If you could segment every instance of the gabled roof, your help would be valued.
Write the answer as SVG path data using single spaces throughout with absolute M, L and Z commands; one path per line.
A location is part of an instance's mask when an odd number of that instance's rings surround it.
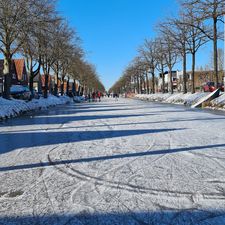
M 12 62 L 11 69 L 14 73 L 15 71 L 17 75 L 17 79 L 19 80 L 22 80 L 23 79 L 23 75 L 25 64 L 25 60 L 23 59 L 13 59 Z M 2 59 L 0 59 L 0 75 L 3 75 L 4 64 L 4 60 Z
M 13 61 L 15 65 L 16 70 L 18 78 L 18 80 L 22 80 L 23 79 L 23 75 L 25 64 L 25 60 L 23 59 L 14 59 Z

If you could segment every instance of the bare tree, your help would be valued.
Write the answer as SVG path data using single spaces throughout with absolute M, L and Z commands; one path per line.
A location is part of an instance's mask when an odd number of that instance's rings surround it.
M 196 20 L 195 18 L 195 14 L 193 8 L 193 6 L 188 6 L 190 7 L 186 9 L 185 12 L 181 12 L 181 14 L 183 17 L 184 18 L 183 21 L 176 21 L 182 26 L 184 22 L 185 21 L 186 21 L 187 33 L 187 47 L 192 56 L 192 70 L 191 74 L 192 78 L 192 87 L 191 89 L 192 93 L 195 93 L 195 72 L 196 58 L 196 54 L 200 47 L 206 43 L 208 42 L 208 38 L 206 36 L 201 30 L 207 30 L 206 26 L 204 26 L 203 21 L 204 20 Z
M 35 24 L 39 23 L 41 22 L 40 18 L 42 18 L 42 23 L 47 17 L 42 17 L 45 13 L 51 9 L 53 9 L 54 1 L 48 0 L 0 0 L 0 50 L 4 56 L 4 72 L 3 70 L 4 78 L 4 97 L 8 99 L 10 95 L 11 77 L 11 67 L 12 59 L 13 55 L 19 51 L 27 40 L 27 36 L 30 30 L 35 28 Z
M 175 33 L 174 34 L 174 39 L 176 43 L 176 46 L 182 58 L 183 66 L 183 93 L 186 94 L 187 92 L 187 54 L 190 52 L 188 46 L 187 47 L 188 41 L 189 37 L 190 38 L 189 34 L 189 30 L 187 25 L 183 25 L 181 24 L 182 22 L 184 19 L 182 16 L 181 18 L 172 20 L 172 25 L 174 28 Z M 181 20 L 181 23 L 180 22 Z
M 130 66 L 127 71 L 129 71 L 131 75 L 132 74 L 133 74 L 135 79 L 136 79 L 137 89 L 138 93 L 141 93 L 144 86 L 144 90 L 148 89 L 147 90 L 149 94 L 149 83 L 148 72 L 149 66 L 145 59 L 140 56 L 136 56 L 132 61 Z
M 194 25 L 187 22 L 186 23 L 195 27 L 205 34 L 208 39 L 213 41 L 214 66 L 214 71 L 216 79 L 216 84 L 218 88 L 219 77 L 218 72 L 218 47 L 217 43 L 220 36 L 220 31 L 218 25 L 219 21 L 224 23 L 223 18 L 224 13 L 225 15 L 225 1 L 223 0 L 182 0 L 182 5 L 185 9 L 189 9 L 189 8 L 193 9 L 196 21 L 200 21 L 204 20 L 207 24 L 209 20 L 213 22 L 212 23 L 211 29 L 204 29 L 197 23 L 194 24 Z
M 44 86 L 44 98 L 48 98 L 49 80 L 51 79 L 50 74 L 54 64 L 57 60 L 58 54 L 57 56 L 56 52 L 59 47 L 58 39 L 54 38 L 58 35 L 58 28 L 60 25 L 62 20 L 57 15 L 53 15 L 53 22 L 49 24 L 47 28 L 41 32 L 40 37 L 40 45 L 41 49 L 40 51 L 41 53 L 42 67 L 44 74 L 45 85 Z M 48 32 L 45 31 L 47 30 Z
M 38 41 L 35 36 L 30 36 L 32 35 L 28 36 L 27 37 L 25 41 L 24 41 L 22 54 L 23 54 L 26 60 L 26 65 L 28 70 L 29 78 L 29 88 L 33 97 L 34 94 L 33 89 L 33 82 L 35 77 L 39 74 L 41 66 L 41 56 L 39 51 L 38 42 Z
M 98 91 L 103 92 L 106 90 L 101 82 L 99 77 L 96 71 L 96 70 L 95 66 L 87 62 L 83 62 L 82 65 L 79 76 L 80 83 L 82 84 L 83 88 L 83 94 L 91 94 L 91 92 L 96 92 Z
M 157 46 L 154 40 L 145 40 L 144 44 L 143 44 L 139 50 L 140 53 L 142 57 L 143 57 L 147 64 L 149 69 L 152 76 L 152 92 L 154 95 L 155 91 L 155 71 L 158 63 L 157 58 Z
M 22 53 L 26 59 L 26 65 L 28 70 L 29 78 L 29 87 L 33 97 L 33 81 L 36 76 L 40 73 L 41 63 L 41 35 L 44 29 L 45 31 L 49 24 L 53 22 L 52 19 L 53 18 L 52 13 L 54 16 L 55 12 L 54 6 L 53 4 L 46 1 L 36 1 L 33 5 L 31 10 L 31 14 L 36 16 L 30 22 L 30 23 L 26 30 L 26 35 L 23 36 L 21 41 L 20 38 L 22 37 L 18 37 L 22 47 L 21 49 Z
M 4 92 L 3 96 L 8 99 L 10 95 L 11 77 L 11 70 L 12 56 L 21 48 L 21 44 L 18 40 L 19 37 L 24 36 L 25 30 L 27 26 L 28 19 L 28 15 L 30 3 L 24 0 L 16 0 L 18 1 L 10 0 L 1 0 L 0 3 L 0 50 L 4 56 L 4 72 L 3 70 L 4 78 Z
M 163 46 L 164 44 L 163 48 L 165 52 L 165 61 L 167 65 L 168 69 L 168 73 L 170 78 L 170 86 L 169 84 L 171 94 L 173 94 L 174 90 L 173 89 L 173 80 L 172 71 L 174 66 L 177 62 L 178 56 L 178 52 L 176 48 L 176 43 L 174 39 L 170 34 L 166 26 L 164 31 L 164 27 L 161 27 L 161 35 Z
M 83 57 L 83 53 L 78 50 L 75 50 L 74 48 L 73 54 L 71 56 L 71 64 L 68 69 L 68 73 L 70 74 L 71 79 L 73 79 L 73 89 L 74 95 L 78 95 L 78 94 L 75 90 L 75 86 L 76 80 L 78 80 L 80 79 L 80 75 L 78 74 L 81 74 L 83 70 L 84 64 L 82 57 Z
M 65 68 L 68 64 L 72 65 L 73 55 L 78 53 L 78 51 L 81 55 L 81 50 L 82 49 L 77 46 L 79 38 L 77 36 L 74 30 L 71 29 L 65 21 L 62 21 L 56 28 L 55 34 L 54 47 L 54 54 L 56 58 L 56 59 L 53 64 L 52 68 L 55 73 L 56 77 L 55 81 L 54 94 L 56 95 L 58 94 L 59 78 L 61 72 L 62 83 L 63 81 L 64 83 L 65 72 Z M 61 92 L 62 94 L 63 89 L 61 87 Z M 67 62 L 70 61 L 69 63 Z
M 164 74 L 166 66 L 167 66 L 166 59 L 166 52 L 164 47 L 163 40 L 161 38 L 157 38 L 155 41 L 157 50 L 156 54 L 157 66 L 156 68 L 159 72 L 162 78 L 162 93 L 165 93 L 165 78 Z

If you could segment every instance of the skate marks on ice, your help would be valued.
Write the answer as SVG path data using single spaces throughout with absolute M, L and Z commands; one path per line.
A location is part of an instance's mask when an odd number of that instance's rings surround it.
M 170 128 L 168 129 L 139 129 L 131 130 L 133 129 L 127 130 L 113 130 L 113 133 L 109 130 L 93 131 L 80 131 L 48 132 L 43 132 L 21 133 L 16 133 L 18 132 L 7 134 L 1 134 L 1 138 L 2 143 L 1 147 L 0 154 L 6 153 L 17 149 L 24 148 L 30 148 L 34 146 L 36 147 L 43 146 L 62 144 L 66 143 L 96 140 L 104 138 L 114 138 L 124 136 L 124 137 L 131 136 L 149 134 L 161 132 L 166 132 L 184 130 L 177 128 Z
M 224 191 L 225 187 L 223 175 L 225 171 L 223 166 L 224 150 L 224 135 L 221 123 L 224 117 L 184 110 L 180 108 L 176 114 L 176 108 L 169 106 L 162 106 L 158 107 L 148 103 L 129 101 L 118 106 L 113 102 L 76 106 L 78 111 L 82 111 L 84 118 L 94 118 L 90 120 L 66 119 L 66 109 L 57 115 L 64 113 L 63 118 L 57 117 L 60 124 L 45 126 L 45 136 L 49 133 L 59 139 L 62 135 L 63 141 L 54 141 L 38 146 L 46 148 L 45 157 L 26 163 L 13 161 L 8 165 L 1 166 L 1 177 L 14 179 L 13 173 L 19 178 L 28 175 L 21 186 L 15 181 L 12 186 L 6 187 L 1 181 L 2 191 L 0 202 L 4 207 L 0 207 L 0 224 L 35 224 L 91 224 L 155 224 L 220 224 L 224 219 Z M 19 156 L 26 158 L 25 151 L 33 151 L 29 145 L 22 147 Z M 22 128 L 28 133 L 35 133 L 35 126 L 28 125 Z M 76 116 L 72 113 L 77 109 L 69 106 L 69 117 L 80 117 L 78 112 Z M 11 198 L 16 200 L 10 201 L 9 193 L 13 190 L 15 191 Z M 51 112 L 51 117 L 55 119 L 49 120 L 55 123 L 56 115 Z M 2 154 L 2 156 L 13 154 L 13 150 Z M 150 130 L 163 130 L 163 132 L 146 132 Z M 65 139 L 61 130 L 66 130 Z M 122 110 L 123 107 L 128 109 L 133 108 L 134 110 Z M 218 131 L 217 135 L 213 131 L 216 127 Z M 10 129 L 10 133 L 20 133 Z M 16 191 L 21 191 L 21 195 L 17 195 Z M 22 123 L 18 122 L 17 130 Z M 36 126 L 41 129 L 42 123 Z M 110 107 L 115 110 L 107 111 Z M 212 128 L 206 131 L 207 126 Z
M 128 200 L 130 197 L 130 204 L 134 199 L 146 203 L 145 207 L 149 207 L 151 204 L 154 209 L 161 210 L 171 210 L 176 211 L 177 209 L 176 216 L 178 220 L 178 215 L 182 215 L 182 211 L 185 215 L 185 210 L 191 212 L 191 210 L 195 210 L 199 209 L 203 218 L 203 209 L 200 208 L 201 204 L 205 205 L 204 204 L 204 199 L 208 202 L 210 200 L 214 201 L 214 204 L 220 200 L 224 200 L 224 195 L 217 193 L 203 193 L 203 194 L 191 192 L 187 192 L 171 191 L 167 189 L 155 189 L 122 182 L 117 182 L 103 178 L 107 175 L 121 171 L 125 167 L 130 166 L 138 159 L 136 158 L 115 168 L 110 169 L 104 173 L 100 176 L 96 177 L 91 176 L 83 171 L 75 169 L 69 165 L 67 165 L 67 169 L 65 171 L 61 168 L 61 172 L 69 171 L 74 176 L 79 177 L 82 181 L 80 185 L 73 191 L 72 196 L 72 202 L 76 207 L 80 208 L 81 205 L 83 210 L 84 207 L 89 213 L 95 212 L 99 205 L 106 207 L 110 202 L 110 205 L 114 204 L 119 204 L 125 211 L 127 210 L 133 212 L 137 205 L 132 207 L 131 209 L 124 203 L 124 199 L 121 199 L 121 195 L 125 196 Z M 140 177 L 140 174 L 133 174 L 129 177 L 131 181 L 136 177 Z M 164 156 L 161 156 L 155 160 L 155 163 L 159 159 Z M 96 202 L 96 196 L 98 196 L 98 200 Z M 154 179 L 150 181 L 154 183 Z M 141 205 L 139 202 L 136 204 Z M 111 177 L 115 177 L 115 175 Z M 110 206 L 108 209 L 110 210 Z
M 0 172 L 4 172 L 9 171 L 27 169 L 33 169 L 37 168 L 48 167 L 54 165 L 58 165 L 86 163 L 96 161 L 104 161 L 116 159 L 127 158 L 131 158 L 145 156 L 159 155 L 163 155 L 179 153 L 185 152 L 203 150 L 207 150 L 205 151 L 215 148 L 219 148 L 223 149 L 225 148 L 225 144 L 215 144 L 217 145 L 197 146 L 171 149 L 155 150 L 150 151 L 140 152 L 131 153 L 114 155 L 100 156 L 85 158 L 61 160 L 53 161 L 50 158 L 48 162 L 35 163 L 19 165 L 0 167 Z M 196 153 L 196 155 L 201 155 L 204 157 L 214 158 L 218 158 L 221 159 L 221 158 L 214 156 L 208 156 L 204 154 Z

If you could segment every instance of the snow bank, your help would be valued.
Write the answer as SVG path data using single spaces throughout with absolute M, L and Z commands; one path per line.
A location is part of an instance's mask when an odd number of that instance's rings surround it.
M 21 100 L 11 99 L 13 100 L 7 100 L 3 98 L 0 98 L 0 119 L 2 119 L 10 117 L 14 117 L 22 113 L 33 110 L 41 109 L 45 109 L 51 106 L 52 106 L 69 103 L 68 102 L 70 101 L 70 98 L 66 96 L 54 97 L 56 96 L 48 95 L 50 96 L 46 99 L 41 97 L 40 99 L 32 99 L 34 100 L 28 102 Z
M 74 96 L 73 99 L 74 102 L 79 103 L 86 101 L 84 100 L 86 99 L 82 96 Z
M 217 107 L 219 107 L 225 109 L 225 93 L 221 95 L 217 98 L 211 101 L 212 106 Z
M 209 93 L 200 92 L 192 94 L 190 93 L 185 94 L 181 93 L 169 94 L 171 93 L 161 94 L 163 93 L 149 94 L 139 94 L 134 97 L 137 99 L 146 100 L 150 101 L 161 102 L 169 103 L 180 104 L 191 105 L 195 103 L 201 98 L 207 95 Z

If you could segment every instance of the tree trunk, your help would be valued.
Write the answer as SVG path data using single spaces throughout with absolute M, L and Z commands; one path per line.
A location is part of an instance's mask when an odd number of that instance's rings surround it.
M 35 97 L 34 96 L 33 85 L 34 78 L 34 74 L 32 68 L 33 66 L 32 61 L 33 63 L 32 57 L 28 57 L 30 58 L 27 58 L 27 63 L 30 64 L 29 69 L 29 89 L 31 93 L 31 98 Z
M 142 79 L 141 74 L 139 78 L 140 84 L 139 86 L 140 90 L 139 88 L 139 93 L 142 94 L 142 87 L 143 83 L 142 85 Z
M 149 94 L 149 85 L 148 72 L 146 70 L 146 82 L 147 94 Z
M 5 57 L 4 60 L 4 67 L 3 71 L 4 79 L 4 88 L 3 97 L 7 99 L 10 99 L 10 90 L 12 77 L 10 76 L 12 76 L 11 71 L 11 58 L 9 57 Z
M 29 87 L 31 94 L 31 98 L 35 97 L 34 96 L 34 87 L 33 89 L 34 82 L 34 78 L 39 74 L 41 66 L 41 60 L 39 56 L 39 64 L 37 68 L 35 69 L 37 70 L 34 70 L 33 61 L 33 59 L 31 55 L 28 57 L 27 58 L 27 62 L 29 66 Z M 38 86 L 38 90 L 39 92 L 39 88 Z M 39 84 L 38 85 L 39 87 Z
M 34 77 L 32 71 L 30 71 L 29 83 L 29 87 L 31 94 L 32 99 L 34 96 L 34 92 L 33 87 Z
M 48 96 L 48 92 L 49 86 L 48 85 L 49 75 L 47 74 L 43 75 L 45 76 L 45 83 L 44 94 L 44 98 L 47 98 Z
M 64 76 L 62 77 L 61 86 L 61 96 L 65 95 L 64 94 Z
M 78 88 L 77 96 L 80 96 L 80 88 L 81 90 L 80 84 Z
M 162 79 L 162 93 L 165 93 L 165 81 L 164 71 L 163 67 L 164 69 L 163 65 L 161 65 L 161 69 Z
M 186 94 L 187 92 L 187 82 L 186 67 L 186 51 L 184 48 L 183 53 L 183 93 Z
M 57 96 L 58 90 L 58 86 L 55 82 L 54 85 L 54 94 L 53 92 L 54 96 Z
M 172 70 L 171 65 L 169 68 L 169 74 L 168 74 L 170 77 L 170 85 L 171 91 L 170 89 L 172 95 L 174 93 L 173 88 L 173 83 Z
M 54 87 L 54 95 L 57 96 L 58 95 L 58 91 L 59 79 L 59 72 L 57 67 L 56 76 L 56 81 Z
M 69 79 L 68 77 L 66 89 L 66 94 L 69 95 Z
M 192 53 L 192 94 L 196 93 L 195 92 L 195 57 L 196 57 L 195 53 Z
M 140 94 L 140 88 L 139 77 L 137 75 L 137 93 Z
M 153 71 L 152 74 L 152 93 L 155 94 L 155 75 Z
M 146 89 L 147 91 L 146 84 L 146 80 L 144 75 L 143 79 L 143 83 L 144 89 L 145 95 L 146 93 Z
M 134 92 L 136 95 L 137 91 L 137 79 L 138 78 L 134 77 Z
M 43 95 L 42 90 L 42 79 L 40 74 L 38 82 L 38 93 L 42 93 Z
M 76 87 L 75 78 L 73 81 L 72 92 L 74 96 L 76 93 Z
M 219 79 L 218 72 L 218 59 L 217 44 L 217 18 L 214 18 L 213 21 L 213 33 L 214 31 L 213 37 L 213 41 L 214 57 L 214 72 L 216 79 L 216 87 L 218 88 Z

